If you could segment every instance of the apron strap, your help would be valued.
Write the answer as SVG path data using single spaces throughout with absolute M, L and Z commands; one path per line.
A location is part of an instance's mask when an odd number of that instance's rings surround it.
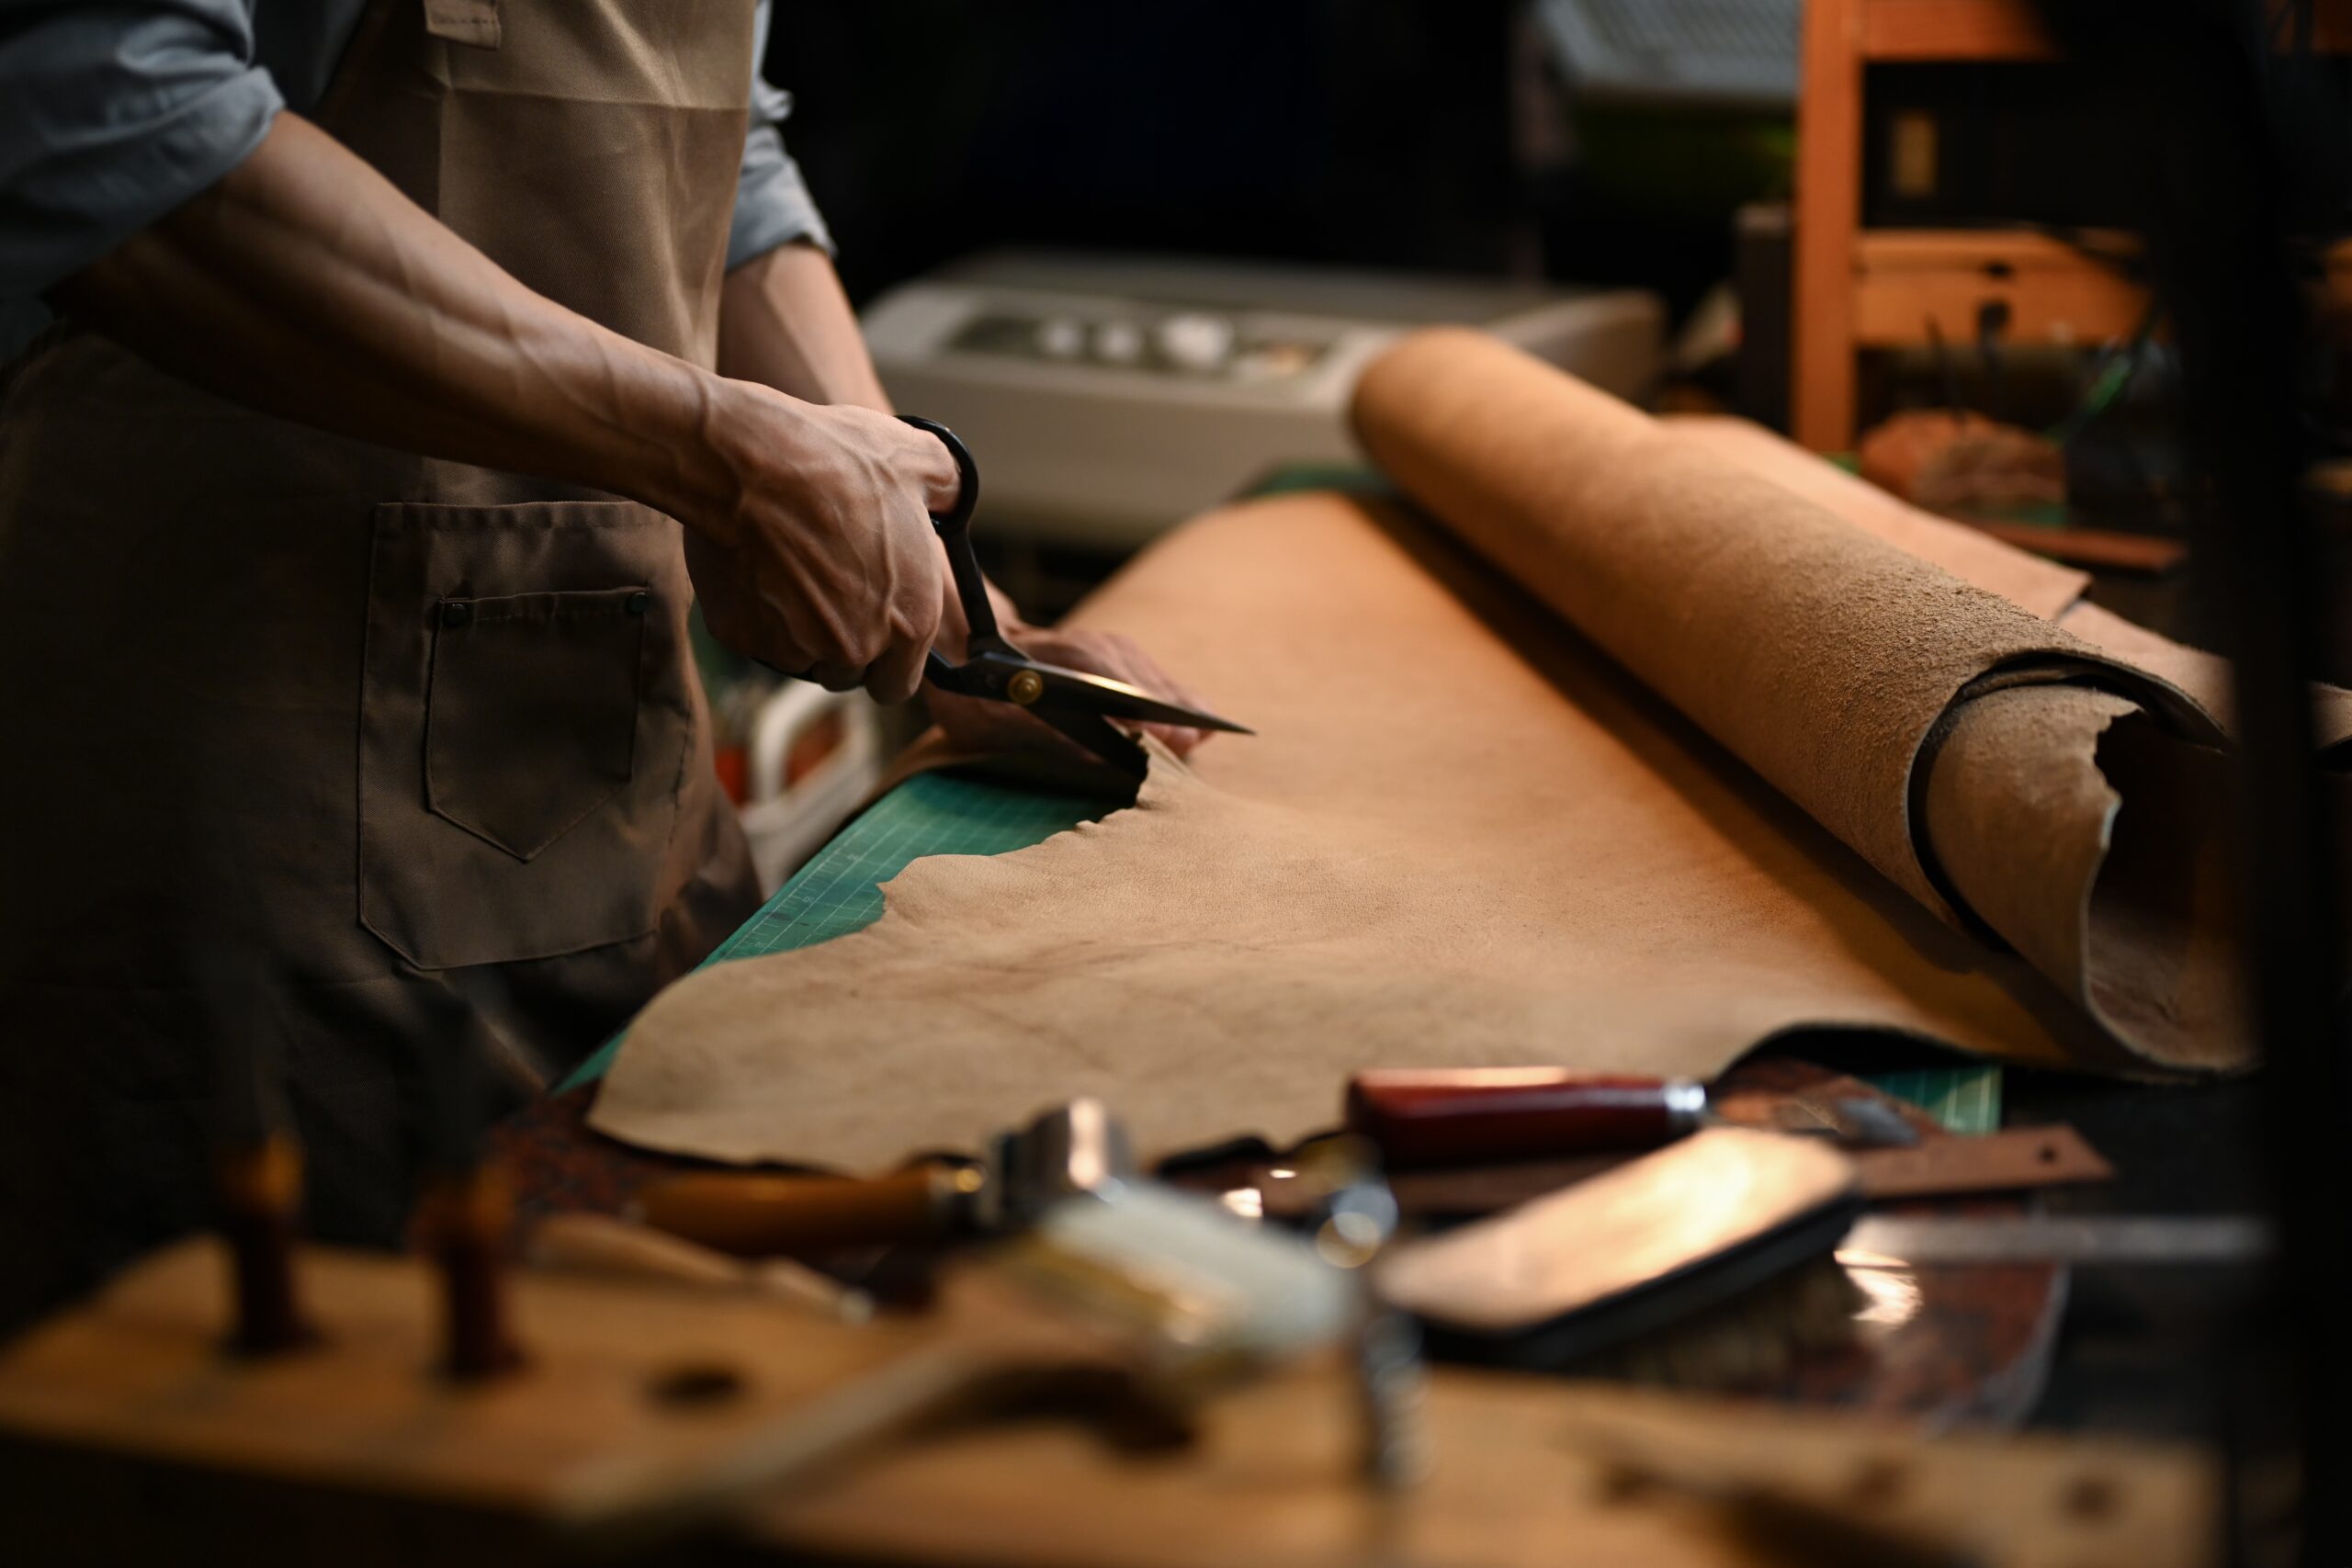
M 497 50 L 501 45 L 503 36 L 499 0 L 424 0 L 426 28 L 429 34 L 450 41 L 487 50 Z

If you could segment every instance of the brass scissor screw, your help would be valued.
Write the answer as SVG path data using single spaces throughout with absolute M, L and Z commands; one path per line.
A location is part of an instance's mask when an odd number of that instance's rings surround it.
M 1008 681 L 1007 694 L 1012 703 L 1024 706 L 1033 705 L 1044 694 L 1045 682 L 1038 672 L 1029 670 L 1022 670 L 1013 673 Z

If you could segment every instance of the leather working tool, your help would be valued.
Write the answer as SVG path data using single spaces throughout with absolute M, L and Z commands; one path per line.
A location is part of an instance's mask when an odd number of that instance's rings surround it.
M 1377 1151 L 1363 1138 L 1345 1134 L 1316 1140 L 1293 1157 L 1292 1180 L 1306 1201 L 1297 1215 L 1319 1257 L 1353 1277 L 1359 1299 L 1348 1349 L 1362 1422 L 1361 1468 L 1368 1483 L 1384 1492 L 1403 1490 L 1423 1479 L 1432 1458 L 1419 1411 L 1425 1378 L 1419 1332 L 1411 1317 L 1383 1302 L 1370 1285 L 1371 1268 L 1396 1235 L 1400 1212 L 1385 1180 Z
M 211 1129 L 215 1224 L 228 1250 L 235 1306 L 228 1347 L 238 1356 L 263 1357 L 300 1348 L 317 1339 L 302 1301 L 292 1256 L 301 1229 L 304 1160 L 282 1086 L 284 1075 L 269 1021 L 254 1007 L 259 990 L 241 985 L 242 968 L 226 953 L 198 967 L 200 1001 L 224 1026 L 216 1030 L 215 1067 L 221 1086 Z
M 1377 1286 L 1385 1301 L 1421 1318 L 1435 1351 L 1463 1360 L 1555 1367 L 1692 1317 L 1835 1249 L 1863 1207 L 1853 1163 L 1822 1142 L 1736 1128 L 1713 1128 L 1543 1199 L 1387 1251 L 1376 1268 Z
M 930 420 L 902 414 L 906 423 L 938 437 L 954 457 L 959 475 L 958 499 L 949 513 L 933 514 L 933 524 L 944 546 L 968 629 L 966 661 L 954 664 L 934 649 L 928 656 L 926 680 L 944 692 L 1012 704 L 1026 709 L 1089 753 L 1139 781 L 1147 773 L 1148 757 L 1140 745 L 1109 720 L 1144 721 L 1243 734 L 1253 732 L 1233 721 L 1162 700 L 1125 682 L 1032 660 L 1001 635 L 970 539 L 969 525 L 978 497 L 978 466 L 967 449 L 949 429 Z
M 1990 1215 L 1871 1215 L 1858 1222 L 1838 1245 L 1838 1256 L 1849 1269 L 1962 1264 L 2057 1263 L 2072 1266 L 2143 1267 L 2249 1267 L 2273 1257 L 2278 1242 L 2274 1227 L 2259 1216 L 2242 1214 L 2181 1215 L 2031 1214 Z
M 1983 1134 L 1930 1138 L 1906 1147 L 1842 1145 L 1853 1162 L 1863 1197 L 1873 1201 L 2030 1190 L 2109 1180 L 2115 1170 L 2077 1132 L 2063 1126 L 2018 1128 Z M 1392 1174 L 1390 1187 L 1403 1213 L 1417 1218 L 1471 1216 L 1494 1213 L 1573 1185 L 1642 1154 L 1637 1150 L 1613 1150 L 1490 1164 L 1419 1167 Z M 1302 1205 L 1290 1190 L 1295 1184 L 1263 1169 L 1243 1179 L 1259 1213 L 1267 1219 L 1289 1219 Z
M 1709 1087 L 1695 1079 L 1586 1073 L 1554 1067 L 1373 1070 L 1350 1079 L 1345 1095 L 1345 1124 L 1374 1143 L 1390 1168 L 1478 1163 L 1655 1147 L 1704 1126 L 1724 1124 L 1711 1104 Z M 1826 1136 L 1844 1145 L 1906 1146 L 1917 1142 L 1917 1133 L 1891 1108 L 1871 1098 L 1793 1094 L 1774 1106 L 1770 1130 Z
M 816 1256 L 842 1248 L 1018 1230 L 1060 1198 L 1100 1194 L 1137 1175 L 1125 1133 L 1099 1100 L 1081 1099 L 1046 1112 L 1023 1128 L 998 1134 L 986 1158 L 975 1165 L 933 1160 L 873 1179 L 740 1172 L 693 1173 L 655 1181 L 639 1192 L 632 1216 L 657 1229 L 738 1257 Z

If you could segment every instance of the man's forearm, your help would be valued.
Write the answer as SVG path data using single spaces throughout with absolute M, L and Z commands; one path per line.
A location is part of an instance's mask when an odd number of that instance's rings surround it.
M 719 323 L 718 367 L 725 377 L 759 382 L 812 402 L 855 404 L 886 412 L 892 412 L 860 332 L 859 325 L 829 255 L 812 245 L 792 243 L 777 247 L 731 270 L 724 281 Z
M 612 490 L 680 514 L 723 515 L 727 479 L 706 439 L 725 393 L 718 378 L 615 333 L 531 291 L 414 204 L 340 143 L 297 116 L 281 115 L 259 148 L 223 181 L 56 289 L 62 307 L 174 372 L 267 411 L 385 445 Z
M 724 282 L 718 339 L 718 370 L 726 377 L 766 385 L 811 402 L 857 405 L 889 413 L 892 407 L 865 345 L 858 321 L 829 255 L 815 246 L 795 243 L 775 248 L 729 271 Z M 951 591 L 943 605 L 940 649 L 951 658 L 962 658 L 968 627 L 963 608 Z M 1011 599 L 990 582 L 989 594 L 1001 628 L 1009 632 L 1021 626 L 1021 619 Z

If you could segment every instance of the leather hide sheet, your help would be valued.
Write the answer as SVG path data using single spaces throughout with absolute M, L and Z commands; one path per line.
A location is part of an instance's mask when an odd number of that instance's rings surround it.
M 1075 1095 L 1104 1098 L 1152 1156 L 1258 1134 L 1278 1146 L 1336 1124 L 1344 1077 L 1361 1067 L 1540 1064 L 1707 1077 L 1758 1043 L 1799 1031 L 1882 1031 L 2019 1061 L 2143 1073 L 2239 1069 L 2249 1062 L 2218 849 L 2226 739 L 2211 711 L 2219 664 L 2078 603 L 2084 577 L 1917 512 L 1753 428 L 1724 421 L 1657 422 L 1479 334 L 1443 329 L 1408 337 L 1366 372 L 1353 411 L 1363 446 L 1415 505 L 1305 493 L 1224 508 L 1168 536 L 1087 603 L 1077 620 L 1130 633 L 1258 737 L 1213 739 L 1188 768 L 1160 756 L 1136 805 L 1019 853 L 921 860 L 890 885 L 876 925 L 813 949 L 716 966 L 671 987 L 634 1025 L 592 1120 L 625 1141 L 712 1158 L 878 1170 L 926 1151 L 975 1149 L 989 1133 Z

